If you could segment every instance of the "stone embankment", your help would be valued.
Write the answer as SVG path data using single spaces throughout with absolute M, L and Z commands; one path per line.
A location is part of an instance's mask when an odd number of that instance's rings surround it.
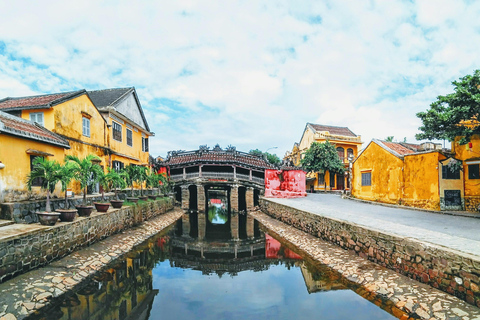
M 136 226 L 73 253 L 46 266 L 21 275 L 10 281 L 0 284 L 0 320 L 16 320 L 23 319 L 46 305 L 54 298 L 58 297 L 71 290 L 111 262 L 121 257 L 136 246 L 165 229 L 181 217 L 184 211 L 178 209 L 174 209 L 155 217 Z
M 423 319 L 462 320 L 480 320 L 480 309 L 465 302 L 451 295 L 380 266 L 357 255 L 354 250 L 346 251 L 338 246 L 320 239 L 316 236 L 305 232 L 271 217 L 260 211 L 248 212 L 252 216 L 267 228 L 269 232 L 287 241 L 314 262 L 323 264 L 340 274 L 350 282 L 349 287 L 363 297 L 381 307 L 396 317 L 403 320 Z M 283 212 L 285 218 L 287 213 Z
M 0 283 L 20 274 L 47 264 L 58 258 L 66 256 L 81 247 L 89 245 L 102 239 L 143 222 L 153 217 L 173 208 L 173 200 L 169 198 L 164 198 L 159 200 L 147 202 L 133 206 L 125 206 L 120 209 L 111 209 L 104 213 L 94 213 L 89 217 L 78 217 L 72 222 L 60 222 L 50 227 L 37 225 L 34 231 L 29 224 L 26 232 L 15 232 L 11 235 L 4 229 L 6 235 L 0 234 Z M 3 228 L 14 228 L 18 225 L 11 225 Z
M 480 257 L 441 246 L 402 236 L 390 234 L 351 223 L 311 213 L 269 201 L 261 198 L 260 204 L 263 212 L 298 229 L 339 246 L 373 262 L 453 295 L 473 305 L 480 307 Z

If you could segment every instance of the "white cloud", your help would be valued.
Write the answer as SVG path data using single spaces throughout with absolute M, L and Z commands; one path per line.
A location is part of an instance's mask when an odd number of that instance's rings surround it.
M 479 19 L 480 4 L 461 1 L 373 1 L 369 2 L 335 1 L 252 1 L 207 2 L 191 1 L 141 3 L 84 1 L 0 2 L 2 17 L 0 21 L 0 95 L 11 96 L 72 90 L 136 86 L 151 128 L 157 135 L 151 142 L 152 155 L 164 155 L 171 149 L 195 149 L 201 144 L 236 145 L 239 150 L 277 148 L 277 152 L 281 157 L 300 137 L 306 122 L 346 126 L 362 136 L 364 141 L 393 135 L 400 140 L 406 137 L 412 141 L 420 123 L 414 114 L 426 109 L 436 96 L 451 92 L 450 82 L 478 68 Z

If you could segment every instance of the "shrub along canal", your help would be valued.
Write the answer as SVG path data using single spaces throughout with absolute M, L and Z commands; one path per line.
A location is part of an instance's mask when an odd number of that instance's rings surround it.
M 240 319 L 393 319 L 397 318 L 383 310 L 384 306 L 372 303 L 355 292 L 359 288 L 330 268 L 302 258 L 303 254 L 284 241 L 276 239 L 269 230 L 255 222 L 253 237 L 244 237 L 234 241 L 228 234 L 213 230 L 216 236 L 207 236 L 200 238 L 195 234 L 185 232 L 181 219 L 168 228 L 135 248 L 76 287 L 75 291 L 69 291 L 26 319 Z

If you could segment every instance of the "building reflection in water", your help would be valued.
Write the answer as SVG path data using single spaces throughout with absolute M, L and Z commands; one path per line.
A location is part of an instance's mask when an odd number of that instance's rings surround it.
M 141 245 L 105 270 L 96 274 L 94 278 L 82 284 L 79 290 L 68 293 L 58 301 L 27 319 L 106 319 L 110 320 L 139 319 L 149 319 L 155 297 L 159 291 L 153 288 L 153 280 L 152 271 L 159 262 L 169 260 L 172 267 L 193 269 L 209 275 L 215 274 L 221 277 L 225 274 L 234 276 L 243 271 L 263 271 L 274 265 L 283 265 L 289 269 L 294 266 L 300 268 L 308 292 L 346 289 L 345 280 L 326 266 L 313 266 L 302 259 L 302 257 L 260 229 L 257 223 L 247 217 L 241 220 L 244 224 L 245 237 L 239 238 L 239 225 L 235 224 L 236 230 L 230 230 L 229 234 L 216 232 L 213 238 L 203 233 L 207 228 L 207 221 L 199 216 L 187 214 L 168 229 Z M 192 227 L 196 227 L 197 231 L 192 233 Z

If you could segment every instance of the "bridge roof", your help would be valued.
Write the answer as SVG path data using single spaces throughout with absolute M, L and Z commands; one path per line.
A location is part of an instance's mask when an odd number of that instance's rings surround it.
M 264 169 L 273 169 L 275 167 L 267 161 L 261 157 L 234 150 L 209 150 L 202 149 L 194 151 L 170 151 L 164 164 L 171 167 L 183 167 L 192 164 L 219 164 L 230 165 L 237 164 L 249 167 Z

